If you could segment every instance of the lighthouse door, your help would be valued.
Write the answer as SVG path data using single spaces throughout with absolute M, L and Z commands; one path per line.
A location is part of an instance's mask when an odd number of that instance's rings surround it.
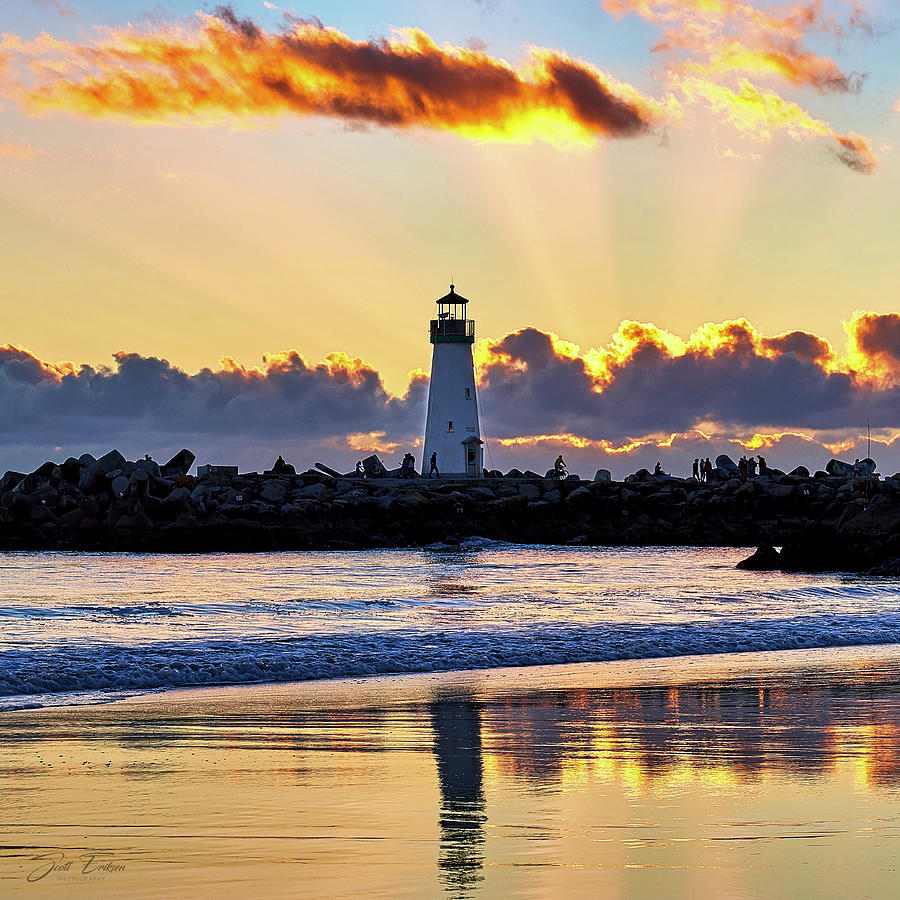
M 472 477 L 476 477 L 478 473 L 477 468 L 477 450 L 475 444 L 469 444 L 465 446 L 466 460 L 466 475 Z

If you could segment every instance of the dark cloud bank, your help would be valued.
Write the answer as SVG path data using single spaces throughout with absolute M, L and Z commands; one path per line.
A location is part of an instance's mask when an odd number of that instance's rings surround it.
M 493 465 L 544 468 L 560 448 L 584 475 L 603 465 L 619 476 L 660 459 L 675 471 L 684 471 L 694 456 L 746 452 L 733 438 L 764 434 L 749 446 L 783 467 L 800 463 L 821 468 L 833 452 L 828 447 L 864 435 L 868 419 L 876 435 L 900 423 L 900 315 L 857 314 L 850 326 L 851 353 L 847 365 L 835 367 L 830 346 L 816 336 L 800 332 L 764 339 L 743 322 L 717 326 L 715 340 L 673 351 L 643 328 L 624 353 L 609 356 L 602 365 L 558 346 L 549 334 L 527 327 L 492 344 L 481 366 L 481 402 Z M 267 359 L 261 370 L 228 365 L 190 375 L 162 359 L 120 352 L 109 368 L 53 366 L 14 346 L 0 347 L 0 468 L 34 469 L 41 461 L 117 448 L 131 458 L 150 452 L 158 459 L 186 445 L 197 452 L 199 462 L 235 463 L 259 471 L 281 453 L 303 469 L 320 459 L 345 468 L 373 448 L 392 461 L 422 436 L 428 380 L 413 378 L 404 396 L 389 396 L 376 370 L 338 353 L 313 366 L 294 351 Z M 896 448 L 877 441 L 873 448 L 884 472 L 900 469 L 900 440 Z M 840 448 L 844 456 L 858 456 L 865 446 L 848 443 Z M 647 442 L 625 453 L 612 451 L 641 440 Z

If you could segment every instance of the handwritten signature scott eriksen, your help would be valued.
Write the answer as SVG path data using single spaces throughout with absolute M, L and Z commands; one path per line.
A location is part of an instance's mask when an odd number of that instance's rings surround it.
M 28 882 L 38 882 L 55 872 L 62 879 L 68 876 L 92 876 L 96 879 L 111 873 L 124 872 L 127 864 L 118 860 L 111 854 L 99 852 L 87 852 L 75 857 L 68 857 L 61 851 L 50 851 L 32 858 L 39 864 L 25 877 Z

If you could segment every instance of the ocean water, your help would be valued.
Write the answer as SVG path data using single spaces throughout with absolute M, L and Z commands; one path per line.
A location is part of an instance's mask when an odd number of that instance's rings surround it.
M 0 553 L 0 709 L 99 701 L 132 692 L 185 686 L 290 681 L 348 676 L 854 645 L 900 643 L 900 584 L 895 580 L 855 576 L 741 572 L 733 567 L 748 551 L 718 548 L 568 548 L 472 542 L 455 551 L 404 550 L 253 554 L 157 555 L 57 553 Z

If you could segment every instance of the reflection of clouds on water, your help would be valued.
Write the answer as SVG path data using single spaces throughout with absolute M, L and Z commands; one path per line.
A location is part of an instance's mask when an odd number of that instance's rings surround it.
M 824 779 L 843 767 L 862 787 L 900 789 L 900 694 L 892 686 L 825 682 L 789 685 L 761 680 L 727 684 L 570 690 L 517 695 L 488 703 L 483 710 L 485 768 L 492 773 L 515 777 L 539 787 L 589 781 L 622 781 L 638 791 L 654 791 L 689 777 L 704 781 Z
M 438 699 L 430 704 L 431 719 L 434 733 L 434 755 L 437 767 L 441 803 L 439 813 L 440 836 L 439 867 L 442 881 L 448 893 L 457 896 L 466 896 L 483 880 L 484 840 L 483 828 L 485 821 L 481 740 L 481 721 L 479 705 L 470 697 L 459 699 Z

